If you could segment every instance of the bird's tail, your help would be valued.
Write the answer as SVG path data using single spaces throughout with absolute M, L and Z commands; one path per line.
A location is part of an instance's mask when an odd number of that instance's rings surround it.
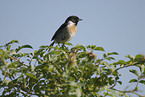
M 55 42 L 54 41 L 48 46 L 53 46 Z
M 49 45 L 50 47 L 48 51 L 48 52 L 52 49 L 51 46 L 53 46 L 55 42 L 54 41 Z

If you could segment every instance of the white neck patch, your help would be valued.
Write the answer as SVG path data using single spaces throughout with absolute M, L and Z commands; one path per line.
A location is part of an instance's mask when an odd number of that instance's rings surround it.
M 76 24 L 71 21 L 68 21 L 68 27 L 73 26 L 71 25 L 75 25 Z

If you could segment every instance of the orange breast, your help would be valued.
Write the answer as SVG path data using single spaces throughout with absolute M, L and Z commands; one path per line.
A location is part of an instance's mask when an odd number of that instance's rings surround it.
M 76 25 L 72 25 L 67 28 L 69 29 L 67 29 L 69 34 L 76 34 L 77 30 L 77 29 Z

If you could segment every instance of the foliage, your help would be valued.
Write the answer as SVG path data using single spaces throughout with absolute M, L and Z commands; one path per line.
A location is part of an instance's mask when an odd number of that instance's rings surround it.
M 70 48 L 63 46 L 49 47 L 51 46 L 40 46 L 40 50 L 35 50 L 34 53 L 25 53 L 21 52 L 22 49 L 27 48 L 33 48 L 29 45 L 20 46 L 13 50 L 11 47 L 13 43 L 18 43 L 18 40 L 13 40 L 5 45 L 0 47 L 0 68 L 2 75 L 0 84 L 1 90 L 1 96 L 15 97 L 16 96 L 37 96 L 64 97 L 96 97 L 110 96 L 112 97 L 123 96 L 127 96 L 129 92 L 137 95 L 142 96 L 137 93 L 139 84 L 145 85 L 145 56 L 139 54 L 134 57 L 130 55 L 126 56 L 130 60 L 128 61 L 120 60 L 116 62 L 111 62 L 116 59 L 112 56 L 119 54 L 116 52 L 111 52 L 105 53 L 105 50 L 101 47 L 97 47 L 94 45 L 90 45 L 86 47 L 82 45 L 78 45 L 74 47 Z M 128 91 L 115 89 L 116 84 L 122 84 L 122 81 L 120 79 L 121 74 L 119 74 L 119 70 L 125 68 L 134 66 L 140 70 L 139 72 L 134 69 L 128 70 L 133 74 L 137 76 L 137 79 L 131 79 L 128 83 L 136 83 L 135 89 Z M 104 52 L 103 57 L 101 58 L 97 58 L 97 55 L 93 53 L 98 52 L 99 51 Z M 69 42 L 65 45 L 71 45 Z M 52 49 L 49 51 L 48 53 L 48 49 Z

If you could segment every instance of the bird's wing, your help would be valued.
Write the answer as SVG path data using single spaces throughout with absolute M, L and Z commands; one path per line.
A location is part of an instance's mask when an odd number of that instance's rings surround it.
M 64 25 L 63 23 L 55 33 L 52 38 L 51 41 L 55 39 L 56 35 L 58 35 L 58 32 L 59 34 L 61 30 L 62 31 L 65 27 L 66 29 L 67 24 L 65 22 Z

